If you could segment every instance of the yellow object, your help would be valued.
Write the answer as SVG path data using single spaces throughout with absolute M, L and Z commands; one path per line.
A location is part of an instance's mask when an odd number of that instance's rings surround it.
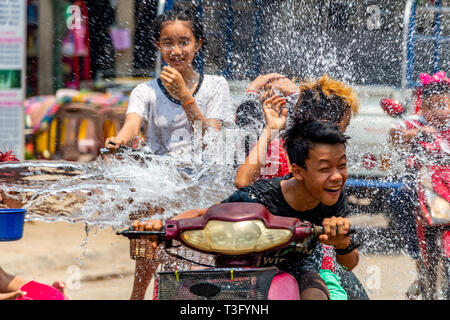
M 44 150 L 48 150 L 48 131 L 46 130 L 41 130 L 43 131 L 38 131 L 35 135 L 35 150 L 36 154 L 43 154 Z
M 79 131 L 78 138 L 79 140 L 83 140 L 86 139 L 87 133 L 88 121 L 89 120 L 85 119 L 81 121 Z
M 48 144 L 49 143 L 48 149 L 50 153 L 50 154 L 54 154 L 56 151 L 56 141 L 57 131 L 56 133 L 57 127 L 57 122 L 55 118 L 51 121 L 50 125 L 49 132 Z
M 105 139 L 109 137 L 115 136 L 116 134 L 116 129 L 113 121 L 106 119 L 104 123 L 104 135 Z
M 252 220 L 248 221 L 232 222 L 216 220 L 210 220 L 202 230 L 189 230 L 182 232 L 183 241 L 195 248 L 208 252 L 215 252 L 228 255 L 241 255 L 256 252 L 261 252 L 285 243 L 292 237 L 292 231 L 284 229 L 267 228 L 261 220 Z

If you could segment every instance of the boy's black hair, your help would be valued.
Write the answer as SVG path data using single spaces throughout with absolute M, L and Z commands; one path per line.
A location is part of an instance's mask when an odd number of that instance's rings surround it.
M 151 38 L 154 42 L 159 42 L 160 35 L 163 23 L 176 20 L 183 21 L 188 21 L 191 23 L 192 31 L 197 42 L 197 43 L 201 40 L 203 40 L 203 46 L 206 45 L 206 37 L 205 39 L 203 24 L 200 18 L 199 18 L 195 9 L 187 9 L 183 7 L 176 7 L 156 17 L 153 26 L 153 30 Z
M 284 140 L 284 147 L 292 164 L 296 164 L 302 168 L 306 168 L 306 159 L 308 159 L 310 150 L 314 145 L 319 143 L 330 144 L 345 144 L 349 137 L 343 134 L 335 123 L 326 121 L 310 120 L 302 122 L 295 122 L 282 133 L 282 137 Z
M 423 86 L 422 90 L 421 95 L 423 99 L 436 95 L 450 94 L 450 83 L 446 81 L 442 81 L 440 82 L 434 82 L 427 85 Z

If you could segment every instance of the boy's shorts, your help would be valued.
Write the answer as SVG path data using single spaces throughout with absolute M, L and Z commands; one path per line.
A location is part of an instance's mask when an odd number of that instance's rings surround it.
M 300 298 L 302 296 L 302 292 L 306 290 L 311 288 L 315 288 L 320 290 L 325 293 L 329 301 L 330 299 L 330 293 L 324 281 L 317 272 L 304 272 L 296 275 L 295 276 L 298 282 L 300 294 Z

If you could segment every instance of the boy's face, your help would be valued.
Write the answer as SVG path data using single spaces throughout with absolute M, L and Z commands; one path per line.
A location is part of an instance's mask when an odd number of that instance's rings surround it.
M 338 200 L 348 177 L 346 151 L 344 144 L 317 144 L 309 150 L 309 156 L 305 163 L 305 169 L 295 164 L 292 165 L 293 173 L 294 177 L 298 180 L 302 180 L 311 197 L 320 202 L 328 206 L 334 205 Z
M 422 105 L 422 109 L 423 115 L 428 123 L 439 130 L 446 130 L 449 125 L 450 121 L 450 94 L 444 94 L 442 95 L 433 95 L 424 99 Z

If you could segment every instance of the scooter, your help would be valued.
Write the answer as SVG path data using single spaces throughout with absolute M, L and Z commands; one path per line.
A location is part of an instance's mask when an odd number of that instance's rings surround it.
M 416 226 L 420 253 L 419 264 L 419 292 L 423 299 L 450 299 L 450 181 L 449 148 L 446 140 L 436 134 L 433 138 L 424 136 L 418 142 L 414 152 L 417 163 L 416 187 L 418 200 L 416 207 Z M 390 116 L 405 118 L 405 108 L 397 101 L 386 99 L 381 102 L 382 107 Z
M 215 256 L 215 266 L 200 270 L 178 271 L 166 271 L 157 273 L 155 299 L 162 300 L 200 300 L 204 299 L 219 300 L 301 300 L 296 278 L 289 274 L 278 270 L 275 266 L 262 268 L 256 267 L 264 254 L 286 248 L 294 248 L 298 250 L 309 250 L 311 245 L 323 231 L 322 227 L 294 218 L 272 215 L 263 205 L 255 203 L 226 203 L 211 206 L 204 215 L 195 218 L 166 221 L 162 231 L 135 231 L 130 229 L 116 233 L 130 238 L 145 236 L 153 236 L 163 243 L 168 254 L 183 258 L 169 251 L 175 240 L 191 249 Z M 356 229 L 352 227 L 349 233 L 354 233 Z

